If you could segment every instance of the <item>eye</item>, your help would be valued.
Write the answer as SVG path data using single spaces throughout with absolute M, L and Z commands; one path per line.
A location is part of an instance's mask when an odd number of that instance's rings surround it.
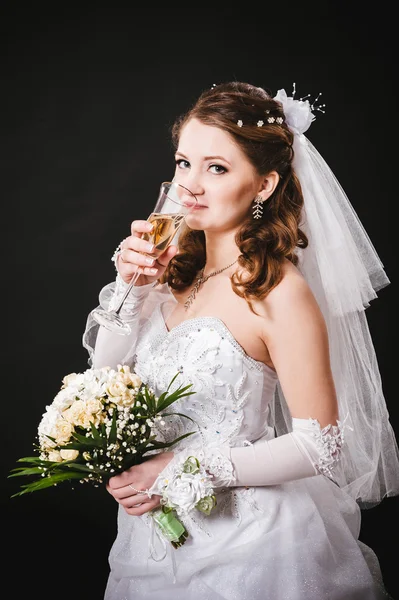
M 183 159 L 176 159 L 175 162 L 178 167 L 182 169 L 186 169 L 189 168 L 190 164 L 187 160 Z
M 210 165 L 209 169 L 213 170 L 212 172 L 215 174 L 222 174 L 227 172 L 227 170 L 224 166 L 217 164 L 213 164 L 211 165 Z

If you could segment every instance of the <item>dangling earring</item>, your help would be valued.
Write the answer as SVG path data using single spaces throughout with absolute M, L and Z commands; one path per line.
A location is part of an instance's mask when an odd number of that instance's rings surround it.
M 258 195 L 254 198 L 253 217 L 255 219 L 260 219 L 263 215 L 263 205 L 264 199 L 259 195 Z

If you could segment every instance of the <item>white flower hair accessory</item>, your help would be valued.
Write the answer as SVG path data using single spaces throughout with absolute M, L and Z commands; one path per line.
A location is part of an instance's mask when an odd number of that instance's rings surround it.
M 274 99 L 282 104 L 286 122 L 293 133 L 299 135 L 305 133 L 316 118 L 313 111 L 319 110 L 319 111 L 324 113 L 325 103 L 318 106 L 314 105 L 322 93 L 320 93 L 311 105 L 308 99 L 309 95 L 299 99 L 295 99 L 296 87 L 294 82 L 292 96 L 287 96 L 285 89 L 279 89 Z

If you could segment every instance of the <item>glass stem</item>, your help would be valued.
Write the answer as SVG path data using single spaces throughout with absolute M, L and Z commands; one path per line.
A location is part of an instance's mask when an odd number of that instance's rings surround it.
M 117 306 L 114 310 L 113 312 L 119 315 L 120 312 L 126 299 L 138 278 L 142 273 L 142 271 L 139 267 L 138 269 L 134 275 Z

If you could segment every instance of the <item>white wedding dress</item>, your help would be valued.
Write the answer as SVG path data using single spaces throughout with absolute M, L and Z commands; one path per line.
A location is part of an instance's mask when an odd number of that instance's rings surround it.
M 251 488 L 224 488 L 217 490 L 217 506 L 208 517 L 200 513 L 183 521 L 190 535 L 182 547 L 175 549 L 158 534 L 157 526 L 149 515 L 134 518 L 119 507 L 117 536 L 109 556 L 111 569 L 104 600 L 377 600 L 391 597 L 384 589 L 378 559 L 372 550 L 358 539 L 361 517 L 359 505 L 328 478 L 321 474 L 279 485 Z M 211 317 L 189 319 L 168 331 L 164 321 L 175 300 L 165 284 L 152 290 L 145 302 L 146 310 L 141 312 L 135 341 L 126 355 L 140 377 L 159 394 L 164 391 L 175 374 L 179 372 L 175 385 L 193 384 L 195 394 L 179 401 L 173 410 L 189 415 L 196 423 L 182 417 L 168 417 L 170 439 L 190 430 L 198 432 L 180 442 L 176 449 L 202 445 L 207 449 L 224 445 L 239 446 L 274 437 L 274 429 L 268 423 L 278 380 L 274 370 L 248 356 L 220 319 Z M 115 356 L 115 362 L 122 362 L 123 356 Z

